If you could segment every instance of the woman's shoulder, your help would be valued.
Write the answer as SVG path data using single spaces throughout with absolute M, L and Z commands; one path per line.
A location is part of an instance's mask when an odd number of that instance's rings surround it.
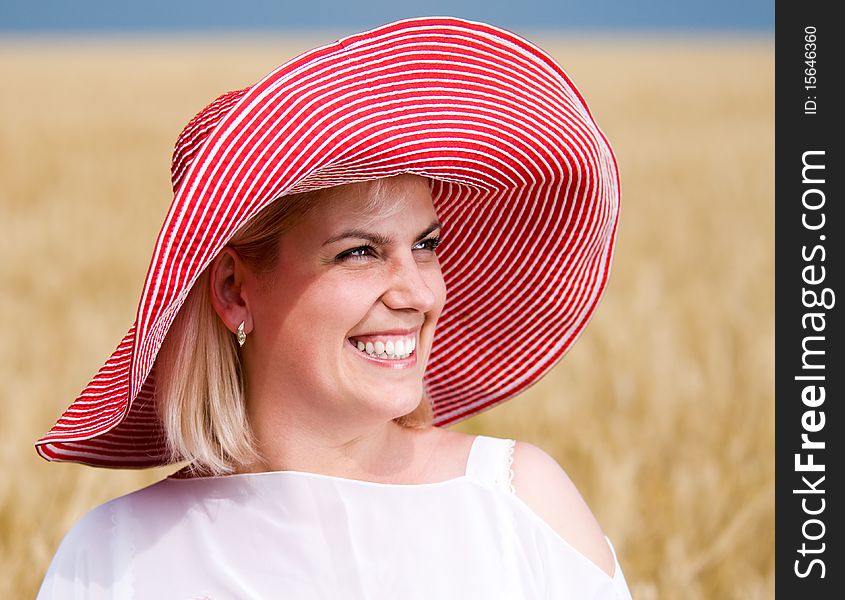
M 89 553 L 98 549 L 103 550 L 111 538 L 114 525 L 114 509 L 121 499 L 117 498 L 109 501 L 92 508 L 74 523 L 64 536 L 60 544 L 54 560 L 62 558 L 75 557 Z
M 46 573 L 38 595 L 39 600 L 49 598 L 66 598 L 74 595 L 88 597 L 108 596 L 108 591 L 117 583 L 115 579 L 124 569 L 122 563 L 129 558 L 121 549 L 126 540 L 121 539 L 126 518 L 140 504 L 147 504 L 156 498 L 163 482 L 159 482 L 136 491 L 110 500 L 91 509 L 80 518 L 63 537 Z
M 516 441 L 513 450 L 513 487 L 517 496 L 556 532 L 560 537 L 612 577 L 616 561 L 606 538 L 593 514 L 570 478 L 558 462 L 544 450 L 528 442 Z
M 512 490 L 516 497 L 568 544 L 610 576 L 614 573 L 616 559 L 599 524 L 573 482 L 555 458 L 538 446 L 525 441 L 489 436 L 476 436 L 445 430 L 441 435 L 441 445 L 450 449 L 448 453 L 456 461 L 467 461 L 467 471 L 477 473 L 485 480 L 490 480 L 498 487 Z
M 110 582 L 104 581 L 104 574 L 114 572 L 114 555 L 112 551 L 113 533 L 113 500 L 93 508 L 79 519 L 64 536 L 51 562 L 42 582 L 37 600 L 79 596 L 93 597 L 95 587 L 100 586 L 105 590 Z
M 80 518 L 79 518 L 65 535 L 59 547 L 57 557 L 63 554 L 76 554 L 97 550 L 102 551 L 112 537 L 121 513 L 125 513 L 129 508 L 133 504 L 153 486 L 148 487 L 114 498 L 92 508 Z

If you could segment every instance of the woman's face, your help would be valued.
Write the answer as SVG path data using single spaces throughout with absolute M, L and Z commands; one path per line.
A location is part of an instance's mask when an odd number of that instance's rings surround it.
M 386 181 L 380 193 L 385 201 L 372 203 L 374 188 L 368 183 L 344 186 L 320 197 L 314 208 L 280 238 L 278 263 L 272 273 L 258 275 L 249 290 L 248 303 L 253 326 L 244 350 L 248 387 L 251 414 L 261 409 L 261 403 L 270 402 L 273 410 L 298 411 L 315 424 L 323 418 L 386 421 L 414 410 L 423 396 L 423 375 L 429 356 L 437 321 L 445 303 L 446 289 L 435 250 L 441 233 L 426 179 L 403 175 Z

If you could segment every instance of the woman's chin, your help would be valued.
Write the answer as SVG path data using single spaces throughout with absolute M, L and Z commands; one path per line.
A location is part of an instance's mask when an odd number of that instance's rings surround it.
M 413 412 L 419 405 L 423 395 L 421 386 L 411 390 L 407 389 L 399 390 L 388 388 L 374 389 L 370 395 L 360 400 L 367 405 L 368 410 L 377 420 L 386 422 Z

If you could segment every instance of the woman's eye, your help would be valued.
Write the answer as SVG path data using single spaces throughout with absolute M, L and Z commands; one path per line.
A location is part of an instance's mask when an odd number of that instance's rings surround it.
M 424 240 L 415 245 L 415 249 L 427 250 L 432 251 L 436 250 L 439 245 L 441 241 L 439 237 L 432 237 Z
M 370 246 L 361 246 L 347 250 L 338 255 L 338 260 L 360 260 L 369 256 L 375 256 L 375 249 Z
M 369 245 L 365 245 L 346 250 L 338 255 L 336 260 L 340 262 L 351 261 L 359 261 L 371 258 L 378 257 L 378 253 L 374 247 Z M 413 246 L 413 250 L 421 250 L 430 252 L 434 252 L 440 243 L 440 238 L 435 237 L 426 239 L 419 242 Z

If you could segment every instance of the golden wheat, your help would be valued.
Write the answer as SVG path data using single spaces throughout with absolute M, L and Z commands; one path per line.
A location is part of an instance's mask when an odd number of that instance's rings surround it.
M 647 41 L 582 38 L 568 43 L 548 36 L 540 41 L 572 74 L 618 153 L 623 185 L 623 207 L 616 258 L 607 294 L 579 343 L 551 374 L 521 397 L 458 426 L 459 430 L 528 440 L 552 452 L 576 482 L 616 546 L 635 598 L 764 598 L 773 596 L 773 99 L 772 48 L 769 40 L 716 39 Z M 182 125 L 216 94 L 251 83 L 274 65 L 321 40 L 243 41 L 1 42 L 0 215 L 3 222 L 0 311 L 0 381 L 3 482 L 0 492 L 0 598 L 32 597 L 62 535 L 88 508 L 158 479 L 168 470 L 138 472 L 101 470 L 42 462 L 31 448 L 113 348 L 131 322 L 154 238 L 169 201 L 168 159 L 171 145 Z

